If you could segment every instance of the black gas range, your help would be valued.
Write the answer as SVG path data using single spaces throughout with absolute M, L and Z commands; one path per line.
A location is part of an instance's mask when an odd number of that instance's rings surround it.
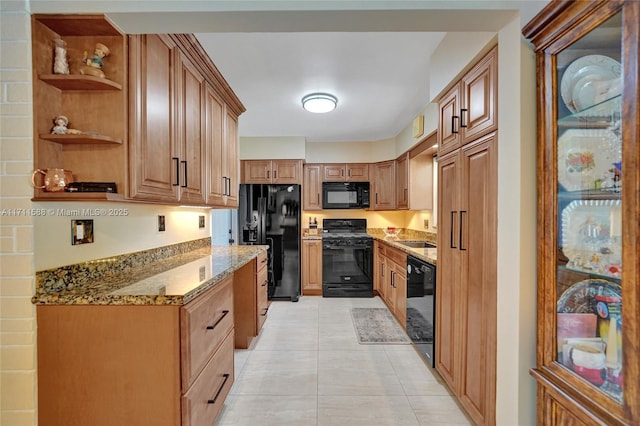
M 366 219 L 323 219 L 323 245 L 322 255 L 323 297 L 373 297 L 373 238 L 366 233 Z

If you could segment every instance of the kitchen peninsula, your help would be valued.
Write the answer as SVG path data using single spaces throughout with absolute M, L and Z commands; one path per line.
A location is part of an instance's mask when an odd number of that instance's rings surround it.
M 234 336 L 238 329 L 258 332 L 268 309 L 262 309 L 258 271 L 266 259 L 267 246 L 243 246 L 211 247 L 210 237 L 195 241 L 38 272 L 36 294 L 31 301 L 37 305 L 38 327 L 38 367 L 40 424 L 55 425 L 171 424 L 196 425 L 214 422 L 234 381 L 234 342 L 254 336 Z M 238 304 L 235 299 L 244 300 L 247 293 L 256 295 L 254 303 Z M 253 328 L 244 326 L 248 322 L 254 324 Z

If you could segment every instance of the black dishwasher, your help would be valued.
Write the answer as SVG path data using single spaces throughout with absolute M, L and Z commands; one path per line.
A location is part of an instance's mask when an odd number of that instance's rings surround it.
M 407 333 L 415 346 L 432 367 L 435 367 L 434 350 L 435 304 L 436 290 L 436 266 L 412 256 L 407 256 L 407 302 L 406 325 Z

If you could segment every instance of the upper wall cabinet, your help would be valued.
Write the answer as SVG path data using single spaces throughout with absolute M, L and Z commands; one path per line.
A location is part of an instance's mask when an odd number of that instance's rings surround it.
M 61 172 L 58 179 L 52 171 L 47 186 L 40 174 L 36 172 L 34 200 L 103 200 L 109 198 L 122 198 L 120 194 L 104 193 L 80 193 L 64 192 L 65 186 L 69 181 L 102 182 L 115 182 L 118 193 L 126 190 L 127 92 L 127 38 L 106 17 L 98 15 L 33 15 L 32 22 L 34 161 L 34 169 L 65 169 L 66 173 Z M 95 55 L 94 66 L 86 66 L 85 57 L 91 59 Z
M 364 163 L 348 163 L 346 164 L 324 164 L 323 169 L 323 181 L 329 182 L 336 181 L 340 182 L 347 181 L 355 182 L 356 181 L 369 181 L 369 165 Z
M 237 208 L 238 204 L 239 172 L 238 147 L 238 117 L 228 109 L 222 99 L 208 83 L 205 92 L 205 124 L 207 156 L 207 163 L 210 167 L 207 176 L 208 186 L 207 205 L 222 206 L 229 208 Z
M 433 178 L 434 170 L 434 163 L 433 156 L 436 150 L 434 147 L 437 143 L 437 133 L 434 131 L 423 139 L 419 144 L 396 159 L 396 209 L 424 210 L 433 210 L 434 206 L 433 197 L 434 193 L 433 188 L 434 182 Z
M 249 184 L 302 184 L 302 166 L 303 160 L 242 160 L 241 164 L 243 173 L 242 183 Z
M 323 168 L 322 164 L 304 164 L 303 168 L 304 172 L 304 176 L 302 192 L 303 196 L 303 210 L 322 210 L 322 172 Z
M 225 207 L 237 207 L 238 170 L 237 165 L 237 117 L 244 109 L 219 73 L 192 35 L 148 35 L 129 36 L 130 69 L 129 73 L 130 97 L 129 184 L 130 198 L 144 201 Z
M 396 209 L 396 160 L 384 161 L 386 162 L 375 163 L 373 166 L 373 182 L 371 191 L 372 193 L 372 210 L 392 210 Z
M 33 15 L 32 20 L 34 115 L 34 183 L 36 200 L 132 200 L 155 203 L 224 207 L 237 207 L 237 190 L 239 182 L 237 121 L 244 108 L 193 35 L 139 35 L 126 37 L 103 15 Z M 117 192 L 68 192 L 70 181 L 116 185 Z
M 497 129 L 497 47 L 495 47 L 482 59 L 455 85 L 439 100 L 439 123 L 438 128 L 439 142 L 438 155 L 442 155 L 451 151 Z
M 522 30 L 534 45 L 537 57 L 538 121 L 538 238 L 537 363 L 531 373 L 538 383 L 538 420 L 549 425 L 640 425 L 640 326 L 640 255 L 639 250 L 640 174 L 638 149 L 640 108 L 638 102 L 640 74 L 640 2 L 612 0 L 593 2 L 553 1 Z

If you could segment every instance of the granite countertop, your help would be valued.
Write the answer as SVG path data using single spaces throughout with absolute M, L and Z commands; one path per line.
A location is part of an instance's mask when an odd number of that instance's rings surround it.
M 399 243 L 402 241 L 424 241 L 435 245 L 435 241 L 432 239 L 416 236 L 411 234 L 407 235 L 401 235 L 397 237 L 388 237 L 382 230 L 370 229 L 366 232 L 375 239 L 405 252 L 410 255 L 420 259 L 431 264 L 436 265 L 437 261 L 437 248 L 418 248 L 408 247 Z M 303 233 L 302 240 L 321 240 L 323 235 L 304 235 Z
M 403 251 L 410 255 L 433 265 L 437 265 L 437 248 L 419 248 L 409 247 L 399 243 L 402 241 L 423 241 L 431 243 L 435 245 L 435 242 L 424 239 L 401 237 L 389 237 L 370 232 L 369 234 L 373 236 L 377 240 L 385 243 L 392 247 Z
M 437 264 L 437 248 L 416 248 L 408 247 L 393 241 L 387 240 L 382 240 L 386 243 L 405 252 L 410 255 L 422 260 L 433 265 Z
M 60 270 L 45 271 L 51 274 L 39 284 L 32 302 L 38 304 L 153 305 L 181 305 L 187 303 L 269 249 L 267 245 L 253 246 L 240 246 L 222 246 L 206 247 L 180 254 L 122 273 L 73 285 L 67 284 L 63 286 L 56 285 L 55 280 L 51 275 L 60 274 Z

